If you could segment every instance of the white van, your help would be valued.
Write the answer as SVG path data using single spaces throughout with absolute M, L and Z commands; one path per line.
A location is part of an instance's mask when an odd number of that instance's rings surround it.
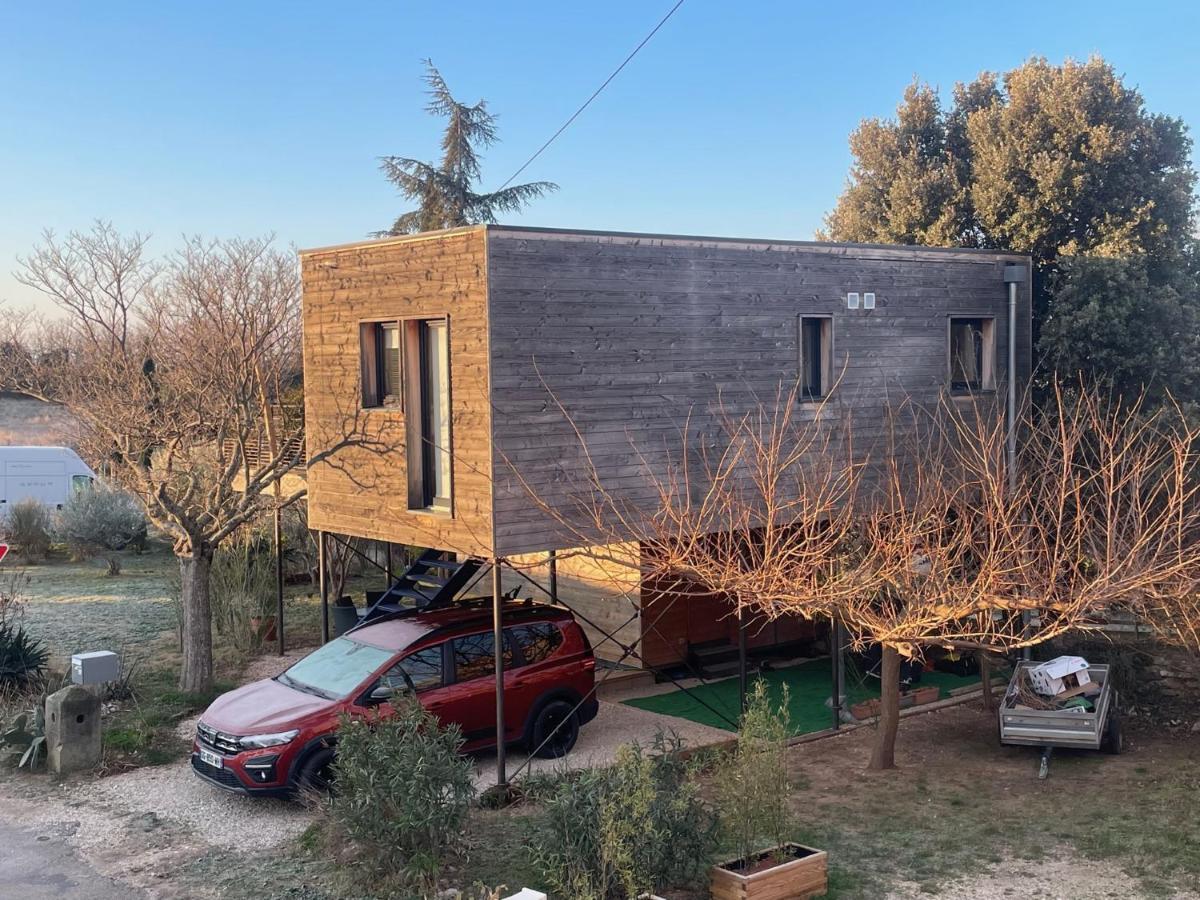
M 0 446 L 0 513 L 22 500 L 32 498 L 52 508 L 61 508 L 73 492 L 92 485 L 95 474 L 72 449 L 64 447 L 26 446 Z

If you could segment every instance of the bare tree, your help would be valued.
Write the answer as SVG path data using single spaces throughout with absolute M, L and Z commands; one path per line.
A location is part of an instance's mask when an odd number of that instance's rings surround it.
M 1096 623 L 1115 607 L 1131 609 L 1167 636 L 1197 644 L 1197 588 L 1200 575 L 1199 428 L 1172 406 L 1149 412 L 1139 400 L 1126 402 L 1093 388 L 1059 386 L 1050 401 L 1028 419 L 1015 472 L 1006 465 L 1004 416 L 992 400 L 968 403 L 946 396 L 926 406 L 906 399 L 886 406 L 883 439 L 857 443 L 848 419 L 821 405 L 801 415 L 792 396 L 782 394 L 740 416 L 721 415 L 717 433 L 685 428 L 678 451 L 652 460 L 643 455 L 645 477 L 655 485 L 655 504 L 632 507 L 594 466 L 580 475 L 579 506 L 568 510 L 540 500 L 530 484 L 524 487 L 545 513 L 578 538 L 582 553 L 640 568 L 644 577 L 673 578 L 728 597 L 739 607 L 770 618 L 784 614 L 839 618 L 858 647 L 877 642 L 883 649 L 880 726 L 870 768 L 891 768 L 898 725 L 900 662 L 935 647 L 1000 653 L 1026 647 Z M 650 550 L 635 560 L 608 550 L 632 539 Z
M 181 688 L 192 692 L 210 689 L 213 679 L 209 574 L 214 550 L 240 526 L 277 504 L 284 507 L 303 497 L 303 488 L 281 495 L 274 491 L 281 477 L 302 464 L 303 417 L 281 414 L 278 401 L 301 377 L 299 278 L 294 259 L 271 248 L 269 240 L 189 241 L 163 263 L 147 258 L 145 236 L 121 236 L 108 224 L 98 224 L 88 233 L 72 233 L 60 241 L 50 234 L 21 264 L 18 279 L 49 297 L 66 316 L 11 338 L 23 351 L 7 355 L 17 362 L 0 369 L 0 382 L 65 406 L 81 422 L 81 454 L 107 477 L 138 497 L 151 520 L 172 538 L 181 569 L 183 608 Z M 369 443 L 352 412 L 342 424 L 342 434 L 306 463 L 313 466 L 349 443 Z

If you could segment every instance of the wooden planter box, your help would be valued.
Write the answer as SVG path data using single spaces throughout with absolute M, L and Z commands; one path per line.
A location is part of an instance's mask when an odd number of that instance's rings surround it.
M 776 849 L 783 851 L 784 861 L 771 867 L 745 874 L 729 867 L 738 865 L 742 860 L 731 860 L 710 869 L 710 892 L 712 900 L 802 900 L 806 898 L 823 896 L 827 889 L 827 852 L 790 843 Z M 770 850 L 759 854 L 758 860 L 765 859 L 778 851 Z
M 868 700 L 852 705 L 849 712 L 859 721 L 880 716 L 881 702 L 879 698 L 873 698 Z M 915 693 L 900 694 L 898 708 L 903 710 L 916 704 Z
M 930 686 L 919 688 L 910 692 L 909 696 L 912 696 L 914 705 L 922 705 L 937 701 L 940 697 L 940 689 L 935 686 Z

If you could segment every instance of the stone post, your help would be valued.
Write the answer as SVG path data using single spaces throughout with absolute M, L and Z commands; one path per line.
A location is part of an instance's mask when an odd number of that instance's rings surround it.
M 72 685 L 49 696 L 46 701 L 45 724 L 48 769 L 53 773 L 62 774 L 94 768 L 101 760 L 101 700 L 80 685 Z

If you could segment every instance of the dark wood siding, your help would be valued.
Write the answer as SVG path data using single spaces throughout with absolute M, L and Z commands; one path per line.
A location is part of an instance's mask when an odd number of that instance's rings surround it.
M 302 253 L 307 442 L 310 455 L 334 445 L 350 428 L 361 429 L 374 445 L 341 449 L 329 463 L 309 466 L 309 526 L 339 533 L 473 554 L 490 555 L 491 526 L 490 419 L 486 309 L 485 231 L 478 228 Z M 452 466 L 452 515 L 409 511 L 405 441 L 405 412 L 397 408 L 361 409 L 360 322 L 367 321 L 449 317 Z
M 954 314 L 996 318 L 996 372 L 1003 384 L 1007 348 L 1005 262 L 1028 263 L 1024 257 L 979 252 L 809 244 L 770 244 L 717 240 L 534 231 L 499 227 L 488 229 L 488 275 L 494 447 L 496 546 L 501 555 L 577 545 L 588 532 L 578 497 L 588 493 L 589 456 L 601 481 L 625 503 L 647 507 L 655 503 L 645 469 L 662 471 L 668 453 L 681 451 L 681 428 L 710 428 L 719 412 L 734 413 L 774 399 L 781 383 L 787 391 L 798 376 L 798 315 L 816 314 L 833 316 L 833 368 L 839 380 L 832 415 L 851 422 L 857 448 L 865 448 L 885 431 L 885 407 L 901 396 L 932 402 L 946 386 L 948 317 Z M 1028 285 L 1019 293 L 1018 382 L 1030 371 Z M 846 292 L 875 292 L 876 309 L 847 310 Z M 548 505 L 579 522 L 566 529 L 543 509 Z

